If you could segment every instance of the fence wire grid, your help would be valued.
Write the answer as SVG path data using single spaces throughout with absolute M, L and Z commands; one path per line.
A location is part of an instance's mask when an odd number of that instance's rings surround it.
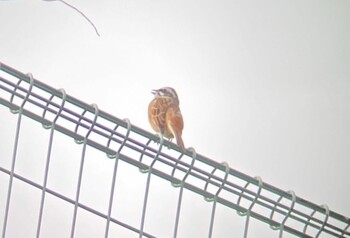
M 0 229 L 2 237 L 10 237 L 11 232 L 16 229 L 22 229 L 11 223 L 16 223 L 15 207 L 11 205 L 16 195 L 16 187 L 33 189 L 39 193 L 35 210 L 21 211 L 22 216 L 33 213 L 35 227 L 31 228 L 34 237 L 44 237 L 43 230 L 47 223 L 44 217 L 49 217 L 48 206 L 51 202 L 70 205 L 71 211 L 65 220 L 68 230 L 67 235 L 71 237 L 79 237 L 77 229 L 81 226 L 79 219 L 81 213 L 87 213 L 100 220 L 103 237 L 118 237 L 119 232 L 114 232 L 117 226 L 130 234 L 119 237 L 156 237 L 161 236 L 151 229 L 161 221 L 148 218 L 152 210 L 150 203 L 153 191 L 151 185 L 157 177 L 160 181 L 167 181 L 170 188 L 176 195 L 173 201 L 174 212 L 172 217 L 160 218 L 169 220 L 170 226 L 169 237 L 186 237 L 181 235 L 185 211 L 184 200 L 184 193 L 190 193 L 195 197 L 203 200 L 209 211 L 206 226 L 203 234 L 208 237 L 216 237 L 215 229 L 219 223 L 217 216 L 219 208 L 233 214 L 239 219 L 243 237 L 248 237 L 253 221 L 263 225 L 274 232 L 276 237 L 339 237 L 350 238 L 350 218 L 330 210 L 326 205 L 318 205 L 296 196 L 294 192 L 282 190 L 262 181 L 261 177 L 251 177 L 230 167 L 226 162 L 220 163 L 198 154 L 192 147 L 183 152 L 174 144 L 165 141 L 159 144 L 157 136 L 134 125 L 127 119 L 122 120 L 99 109 L 96 104 L 90 105 L 69 95 L 62 89 L 56 89 L 37 80 L 30 74 L 25 74 L 0 62 L 0 104 L 10 109 L 16 122 L 12 152 L 7 164 L 2 162 L 4 154 L 0 152 L 0 193 Z M 49 132 L 46 141 L 44 166 L 41 179 L 35 179 L 17 169 L 19 147 L 24 118 L 41 125 Z M 89 151 L 103 152 L 113 168 L 108 185 L 108 200 L 103 209 L 84 203 L 81 194 L 84 174 L 88 162 L 86 158 Z M 76 163 L 77 178 L 70 182 L 74 188 L 70 196 L 49 185 L 49 179 L 51 171 L 54 140 L 59 134 L 66 138 L 72 138 L 79 145 L 80 158 L 69 158 Z M 138 168 L 137 173 L 142 174 L 142 190 L 137 191 L 143 202 L 132 211 L 140 214 L 134 222 L 117 215 L 116 211 L 125 205 L 116 199 L 121 195 L 118 191 L 117 173 L 121 178 L 122 171 L 121 167 Z M 93 222 L 84 224 L 83 227 L 95 226 Z M 225 237 L 236 237 L 238 234 L 226 234 Z M 61 179 L 69 180 L 68 176 L 61 174 Z M 168 190 L 157 190 L 161 194 L 166 194 Z M 11 140 L 11 136 L 3 135 L 7 139 Z M 128 199 L 132 202 L 131 196 L 125 195 Z M 38 140 L 35 135 L 31 140 Z

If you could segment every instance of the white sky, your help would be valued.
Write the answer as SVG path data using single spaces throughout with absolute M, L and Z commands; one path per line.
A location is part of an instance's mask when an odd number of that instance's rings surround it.
M 265 182 L 286 190 L 294 190 L 297 195 L 319 204 L 328 204 L 331 210 L 350 216 L 349 170 L 350 159 L 350 1 L 344 0 L 250 0 L 220 1 L 198 0 L 175 1 L 159 0 L 107 0 L 101 1 L 83 0 L 67 1 L 82 11 L 95 23 L 102 37 L 97 36 L 91 26 L 81 15 L 59 2 L 18 0 L 14 1 L 0 1 L 0 61 L 23 72 L 32 72 L 35 78 L 57 88 L 64 88 L 67 93 L 88 103 L 96 103 L 101 109 L 121 118 L 129 118 L 133 124 L 151 131 L 146 114 L 148 103 L 152 98 L 151 89 L 172 86 L 177 90 L 185 123 L 183 137 L 186 147 L 193 146 L 197 152 L 217 161 L 227 161 L 231 167 L 252 176 L 259 175 Z

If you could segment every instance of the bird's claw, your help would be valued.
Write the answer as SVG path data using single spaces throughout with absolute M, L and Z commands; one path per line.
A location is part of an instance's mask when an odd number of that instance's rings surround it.
M 164 145 L 164 137 L 161 135 L 157 134 L 158 140 L 155 141 L 157 145 Z M 166 145 L 166 146 L 169 150 L 171 148 L 170 145 Z M 169 141 L 167 142 L 172 142 L 172 138 L 171 138 L 167 140 Z

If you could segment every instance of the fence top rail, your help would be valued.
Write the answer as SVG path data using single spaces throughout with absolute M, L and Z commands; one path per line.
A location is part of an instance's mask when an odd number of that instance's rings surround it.
M 0 83 L 0 89 L 10 98 L 3 98 L 0 93 L 0 103 L 13 109 L 21 107 L 12 102 L 14 97 L 24 100 L 28 100 L 33 105 L 44 110 L 43 115 L 37 115 L 33 113 L 27 112 L 28 116 L 42 123 L 46 123 L 53 122 L 45 117 L 45 112 L 50 113 L 71 122 L 76 126 L 74 130 L 66 129 L 57 122 L 58 130 L 72 137 L 82 138 L 78 131 L 81 128 L 88 128 L 92 126 L 91 132 L 102 137 L 108 141 L 107 146 L 93 140 L 89 139 L 91 146 L 108 153 L 114 151 L 115 155 L 118 151 L 109 148 L 109 143 L 112 141 L 120 145 L 125 139 L 125 146 L 139 153 L 140 157 L 139 162 L 147 167 L 151 169 L 155 162 L 164 164 L 173 168 L 173 173 L 168 176 L 180 179 L 174 175 L 175 170 L 186 174 L 184 180 L 189 176 L 195 177 L 203 181 L 205 185 L 202 189 L 206 191 L 208 184 L 213 185 L 219 191 L 216 195 L 212 192 L 214 198 L 216 196 L 221 199 L 219 192 L 222 189 L 229 192 L 240 191 L 240 196 L 251 201 L 257 196 L 259 202 L 266 204 L 273 203 L 274 207 L 271 211 L 272 213 L 278 211 L 282 214 L 287 214 L 288 208 L 279 202 L 283 198 L 292 201 L 299 205 L 312 210 L 313 214 L 304 214 L 294 209 L 291 210 L 306 218 L 303 222 L 307 225 L 313 225 L 321 229 L 323 226 L 325 231 L 329 230 L 336 231 L 341 235 L 350 235 L 349 227 L 350 219 L 342 214 L 326 209 L 325 206 L 315 204 L 300 197 L 294 195 L 289 191 L 285 191 L 274 186 L 264 182 L 260 183 L 258 179 L 231 168 L 227 164 L 218 162 L 195 152 L 193 149 L 187 149 L 183 151 L 176 145 L 165 141 L 163 146 L 167 146 L 170 150 L 176 151 L 179 156 L 177 159 L 167 151 L 155 148 L 149 145 L 150 142 L 159 140 L 157 136 L 143 129 L 131 124 L 104 111 L 99 109 L 97 117 L 102 118 L 116 126 L 111 128 L 98 121 L 94 121 L 86 115 L 88 113 L 95 114 L 96 107 L 80 100 L 70 95 L 65 95 L 65 102 L 69 103 L 80 109 L 84 113 L 77 113 L 65 106 L 52 102 L 52 97 L 63 98 L 62 91 L 35 79 L 32 86 L 41 90 L 51 95 L 51 98 L 47 98 L 26 88 L 21 82 L 30 83 L 32 77 L 0 62 Z M 330 217 L 340 222 L 344 223 L 344 228 L 336 227 L 328 222 L 322 226 L 322 222 L 312 216 L 316 212 L 326 214 Z M 247 187 L 251 185 L 263 189 L 280 197 L 279 201 L 272 201 Z M 118 126 L 146 139 L 147 143 L 139 141 L 131 136 L 126 136 L 122 133 L 114 131 Z M 196 165 L 184 162 L 184 157 L 193 161 L 198 161 L 206 165 L 210 169 L 205 170 L 198 167 Z M 232 178 L 233 178 L 247 186 L 240 186 L 235 183 Z M 227 177 L 216 175 L 219 171 Z M 7 79 L 7 75 L 12 76 L 11 79 Z M 65 113 L 59 113 L 60 109 Z M 188 180 L 181 182 L 188 183 Z M 152 162 L 147 164 L 150 159 Z M 227 175 L 231 176 L 228 180 Z

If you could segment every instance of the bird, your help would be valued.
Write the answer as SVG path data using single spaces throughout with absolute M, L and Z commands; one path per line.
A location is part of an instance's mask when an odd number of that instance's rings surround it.
M 175 137 L 178 146 L 184 151 L 185 146 L 182 137 L 182 132 L 184 127 L 184 123 L 182 115 L 180 110 L 179 103 L 179 99 L 176 92 L 173 88 L 169 87 L 164 87 L 156 90 L 151 90 L 154 95 L 154 99 L 149 103 L 148 110 L 148 118 L 151 126 L 155 132 L 159 133 L 162 141 L 163 136 L 167 138 L 171 141 Z

